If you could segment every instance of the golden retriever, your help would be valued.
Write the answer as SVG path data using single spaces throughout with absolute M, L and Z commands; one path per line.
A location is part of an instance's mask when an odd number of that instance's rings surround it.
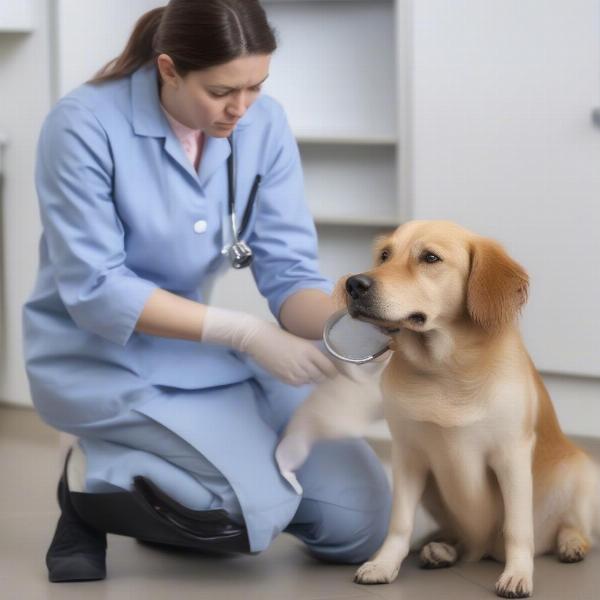
M 392 331 L 392 357 L 360 375 L 361 366 L 317 388 L 291 421 L 276 455 L 281 468 L 289 474 L 304 460 L 314 439 L 360 434 L 359 420 L 376 414 L 377 394 L 373 373 L 380 370 L 384 413 L 392 434 L 393 506 L 388 534 L 380 550 L 356 571 L 355 582 L 363 584 L 392 583 L 409 549 L 416 507 L 420 500 L 439 526 L 439 533 L 420 550 L 420 561 L 425 568 L 449 567 L 459 559 L 476 560 L 488 556 L 506 564 L 496 584 L 497 595 L 510 598 L 531 596 L 533 588 L 533 556 L 554 551 L 562 562 L 582 561 L 590 547 L 592 535 L 600 531 L 599 471 L 591 459 L 562 433 L 547 391 L 524 346 L 516 322 L 528 292 L 528 274 L 499 244 L 447 221 L 411 221 L 376 242 L 374 267 L 368 272 L 343 278 L 337 286 L 351 315 Z M 361 402 L 365 398 L 362 414 L 345 420 Z M 352 393 L 350 379 L 363 388 Z

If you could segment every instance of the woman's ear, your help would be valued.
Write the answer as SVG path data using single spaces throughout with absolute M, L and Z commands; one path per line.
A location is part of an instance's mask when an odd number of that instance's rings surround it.
M 477 238 L 472 241 L 471 252 L 471 264 L 467 287 L 467 310 L 473 321 L 485 329 L 491 331 L 496 331 L 515 320 L 527 300 L 528 292 L 529 278 L 525 270 L 509 256 L 502 246 L 495 241 L 484 238 Z
M 177 86 L 177 72 L 173 61 L 169 55 L 162 53 L 156 59 L 156 63 L 162 82 L 169 84 L 176 88 Z

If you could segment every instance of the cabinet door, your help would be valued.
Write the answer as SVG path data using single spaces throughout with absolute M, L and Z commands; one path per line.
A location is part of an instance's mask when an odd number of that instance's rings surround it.
M 407 214 L 416 218 L 450 218 L 480 233 L 500 240 L 514 257 L 526 267 L 531 277 L 530 298 L 521 322 L 527 347 L 540 370 L 600 377 L 600 128 L 592 124 L 591 111 L 600 104 L 600 0 L 419 0 L 409 5 L 412 40 L 411 89 L 407 91 L 407 105 L 411 107 L 410 183 Z

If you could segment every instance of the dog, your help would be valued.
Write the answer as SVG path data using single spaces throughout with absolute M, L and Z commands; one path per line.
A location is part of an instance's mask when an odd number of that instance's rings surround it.
M 534 555 L 555 552 L 563 563 L 582 561 L 600 530 L 600 475 L 596 464 L 562 433 L 546 388 L 524 346 L 516 321 L 528 297 L 529 275 L 499 244 L 448 221 L 410 221 L 375 242 L 375 263 L 371 271 L 342 278 L 336 288 L 351 315 L 391 332 L 391 355 L 367 372 L 355 367 L 317 388 L 293 417 L 275 454 L 281 468 L 291 473 L 305 458 L 318 437 L 343 437 L 350 409 L 350 435 L 360 435 L 367 419 L 376 417 L 379 398 L 392 436 L 393 507 L 387 537 L 375 555 L 356 570 L 354 581 L 361 584 L 391 583 L 396 577 L 409 549 L 416 507 L 421 501 L 440 529 L 420 550 L 420 564 L 426 568 L 450 567 L 460 559 L 473 561 L 488 557 L 506 564 L 495 586 L 497 595 L 508 598 L 529 597 L 533 591 Z M 367 398 L 361 414 L 354 413 L 362 398 Z

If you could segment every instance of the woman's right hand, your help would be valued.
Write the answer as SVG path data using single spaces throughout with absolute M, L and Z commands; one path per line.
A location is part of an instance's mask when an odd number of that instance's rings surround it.
M 333 377 L 339 373 L 334 363 L 311 342 L 284 331 L 275 324 L 245 313 L 208 306 L 204 315 L 202 341 L 224 344 L 243 352 L 247 352 L 253 359 L 274 376 L 287 383 L 295 386 L 322 381 L 327 377 Z
M 285 331 L 273 323 L 263 321 L 256 324 L 254 331 L 247 336 L 246 351 L 264 368 L 279 379 L 289 384 L 297 386 L 308 383 L 318 383 L 328 377 L 334 377 L 338 372 L 332 361 L 328 358 L 311 342 L 296 336 Z

